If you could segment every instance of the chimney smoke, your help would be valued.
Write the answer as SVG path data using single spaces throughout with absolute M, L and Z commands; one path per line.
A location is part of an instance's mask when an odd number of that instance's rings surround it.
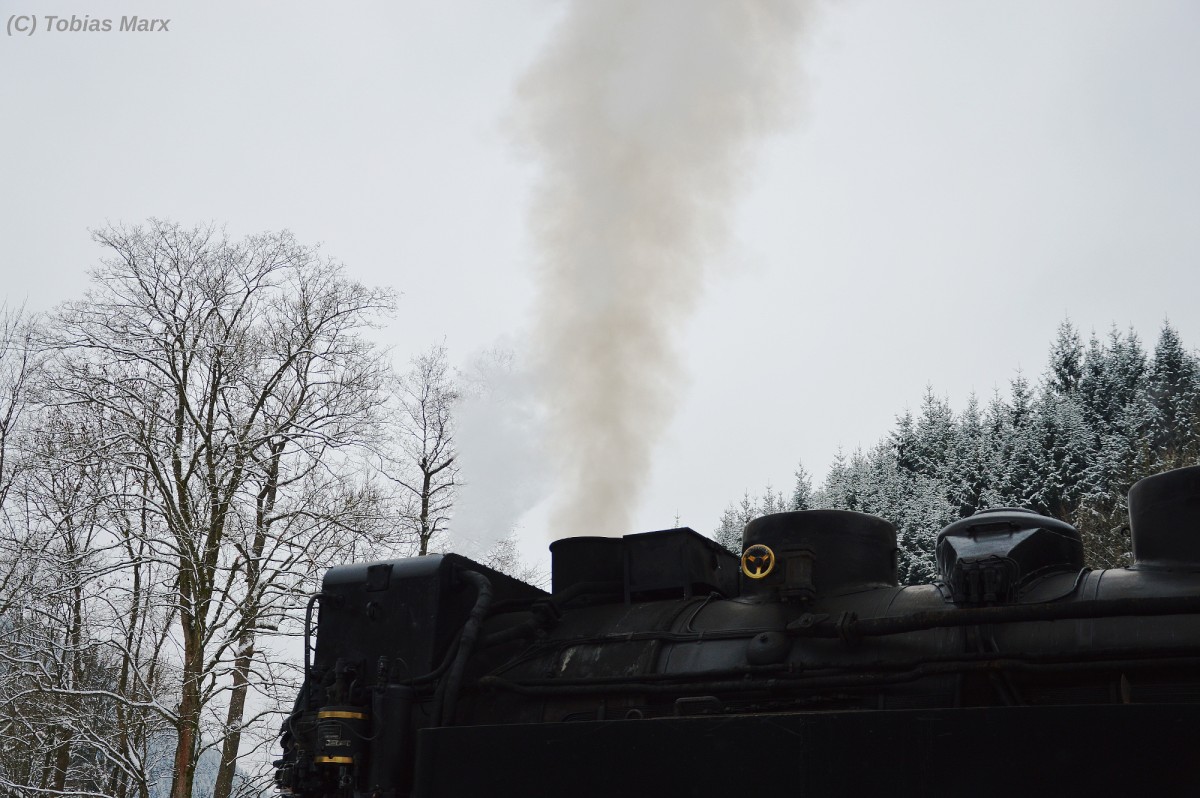
M 791 0 L 609 0 L 571 3 L 551 44 L 521 81 L 517 108 L 523 136 L 543 170 L 531 209 L 531 228 L 538 247 L 535 340 L 540 386 L 548 410 L 546 438 L 557 486 L 551 517 L 553 535 L 630 533 L 631 516 L 649 476 L 654 449 L 682 396 L 677 336 L 702 294 L 706 270 L 726 242 L 731 205 L 746 178 L 755 144 L 790 118 L 797 94 L 797 40 L 809 7 Z

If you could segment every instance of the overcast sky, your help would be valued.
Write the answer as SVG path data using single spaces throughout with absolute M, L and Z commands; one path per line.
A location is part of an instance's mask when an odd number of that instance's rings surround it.
M 928 383 L 959 410 L 970 392 L 1003 391 L 1018 368 L 1036 378 L 1057 324 L 1069 316 L 1084 332 L 1131 325 L 1150 347 L 1167 317 L 1191 347 L 1199 343 L 1200 213 L 1200 3 L 995 1 L 819 3 L 798 46 L 794 122 L 757 146 L 730 217 L 732 240 L 708 273 L 697 308 L 674 332 L 685 376 L 673 388 L 675 413 L 658 446 L 630 533 L 682 523 L 710 532 L 728 501 L 769 482 L 787 491 L 798 459 L 819 477 L 838 449 L 872 445 L 906 407 L 917 407 Z M 0 0 L 7 34 L 0 46 L 0 250 L 6 302 L 41 310 L 79 293 L 99 254 L 88 228 L 155 217 L 224 224 L 234 235 L 284 228 L 341 260 L 356 279 L 401 290 L 400 312 L 383 334 L 401 361 L 443 338 L 457 363 L 499 342 L 519 349 L 530 328 L 534 297 L 529 205 L 538 174 L 537 159 L 514 145 L 514 87 L 553 39 L 565 4 L 543 0 L 336 3 Z M 168 31 L 47 32 L 45 17 L 70 15 L 118 22 L 124 14 L 169 18 Z M 546 512 L 535 507 L 520 523 L 529 551 L 570 530 L 546 530 Z M 42 25 L 29 37 L 10 27 L 14 18 L 32 14 Z

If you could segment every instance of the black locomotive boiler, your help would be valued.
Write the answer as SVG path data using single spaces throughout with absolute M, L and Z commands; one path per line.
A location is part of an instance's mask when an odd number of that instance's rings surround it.
M 295 708 L 284 725 L 277 781 L 283 792 L 309 798 L 477 796 L 967 795 L 1196 794 L 1200 781 L 1200 466 L 1160 474 L 1135 484 L 1129 495 L 1134 564 L 1121 569 L 1087 570 L 1077 530 L 1061 521 L 1016 509 L 990 510 L 952 524 L 937 536 L 938 582 L 921 586 L 897 586 L 895 529 L 880 518 L 851 512 L 819 510 L 763 516 L 746 526 L 741 559 L 688 528 L 612 538 L 574 537 L 552 543 L 552 595 L 453 554 L 333 568 L 309 608 L 317 611 L 315 646 Z

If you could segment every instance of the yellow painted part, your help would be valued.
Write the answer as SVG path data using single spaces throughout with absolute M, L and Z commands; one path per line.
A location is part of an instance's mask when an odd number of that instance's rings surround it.
M 325 719 L 329 718 L 342 719 L 356 719 L 365 720 L 367 716 L 363 713 L 352 712 L 348 711 L 334 711 L 320 711 L 318 714 L 318 719 Z
M 316 757 L 315 760 L 317 763 L 340 764 L 353 764 L 353 759 L 350 757 Z
M 754 544 L 746 549 L 741 558 L 741 569 L 743 574 L 752 579 L 761 579 L 772 573 L 775 563 L 775 556 L 773 551 L 764 544 Z M 761 561 L 766 559 L 766 566 L 759 565 L 752 568 L 749 562 L 751 556 Z

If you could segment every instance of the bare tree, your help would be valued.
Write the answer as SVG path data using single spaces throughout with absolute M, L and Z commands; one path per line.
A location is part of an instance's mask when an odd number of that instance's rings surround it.
M 0 764 L 0 788 L 21 795 L 64 793 L 149 798 L 152 774 L 166 770 L 160 750 L 172 726 L 171 700 L 177 693 L 165 651 L 175 615 L 171 569 L 155 554 L 150 527 L 155 519 L 146 509 L 144 476 L 107 457 L 103 443 L 111 436 L 109 421 L 93 407 L 32 407 L 18 441 L 23 468 L 11 488 L 5 549 L 18 552 L 28 578 L 19 595 L 9 595 L 0 622 L 5 634 L 0 635 L 0 733 L 6 752 L 24 753 Z
M 32 338 L 32 322 L 21 309 L 0 308 L 0 791 L 13 792 L 11 785 L 21 785 L 38 776 L 36 763 L 45 762 L 55 744 L 35 732 L 42 707 L 33 682 L 28 678 L 30 669 L 44 663 L 30 657 L 32 637 L 42 629 L 35 616 L 40 607 L 33 607 L 27 599 L 31 588 L 41 578 L 42 549 L 33 538 L 19 495 L 20 478 L 26 469 L 19 442 L 31 414 L 30 385 L 36 359 Z
M 454 409 L 460 398 L 459 390 L 449 370 L 445 345 L 437 345 L 412 360 L 410 370 L 394 380 L 393 431 L 391 450 L 380 456 L 381 473 L 400 490 L 400 518 L 402 525 L 416 538 L 419 557 L 426 555 L 435 536 L 446 530 L 459 485 L 459 470 L 455 445 Z
M 494 544 L 483 557 L 482 564 L 534 586 L 545 589 L 550 589 L 550 574 L 537 563 L 531 563 L 522 559 L 519 552 L 517 535 L 515 531 Z
M 55 355 L 47 382 L 52 404 L 97 419 L 93 448 L 111 465 L 109 503 L 117 520 L 110 530 L 119 583 L 133 605 L 150 595 L 134 565 L 165 570 L 154 578 L 171 589 L 166 636 L 148 643 L 134 621 L 115 638 L 118 678 L 141 685 L 144 700 L 125 699 L 124 707 L 150 705 L 170 722 L 174 737 L 172 798 L 190 797 L 200 750 L 213 746 L 222 752 L 214 798 L 228 798 L 247 715 L 247 695 L 261 671 L 255 668 L 260 638 L 284 631 L 317 572 L 378 524 L 372 491 L 359 477 L 349 452 L 373 435 L 384 371 L 375 348 L 361 336 L 375 315 L 392 307 L 392 295 L 346 280 L 339 266 L 281 232 L 234 241 L 212 228 L 189 229 L 153 220 L 145 226 L 108 228 L 94 235 L 108 253 L 85 300 L 66 304 L 55 314 L 46 343 Z M 170 676 L 172 701 L 160 704 L 161 684 Z
M 111 573 L 110 539 L 103 524 L 102 461 L 92 455 L 93 438 L 74 412 L 44 409 L 36 415 L 36 426 L 22 435 L 23 472 L 9 494 L 20 501 L 21 529 L 24 533 L 23 560 L 33 579 L 18 601 L 10 602 L 9 628 L 14 635 L 0 655 L 9 669 L 7 684 L 18 686 L 7 702 L 7 721 L 17 723 L 40 750 L 30 751 L 25 771 L 5 774 L 8 784 L 60 794 L 65 791 L 100 792 L 121 752 L 113 751 L 107 738 L 114 721 L 110 677 L 116 659 L 101 630 L 113 629 L 123 611 L 109 612 L 122 602 L 103 593 L 105 577 Z
M 37 360 L 36 350 L 32 338 L 34 334 L 34 320 L 19 307 L 16 311 L 0 305 L 0 509 L 4 508 L 5 501 L 16 473 L 16 464 L 13 460 L 13 442 L 23 415 L 29 407 L 29 382 Z

